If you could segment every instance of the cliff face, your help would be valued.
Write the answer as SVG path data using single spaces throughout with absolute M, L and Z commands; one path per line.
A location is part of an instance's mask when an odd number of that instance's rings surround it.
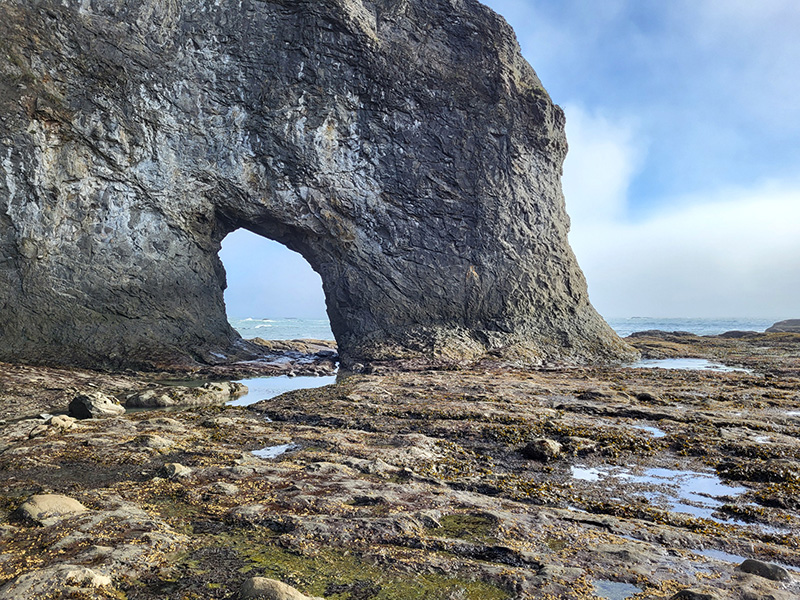
M 0 0 L 0 359 L 87 365 L 136 366 L 196 361 L 213 362 L 247 351 L 226 320 L 223 299 L 225 275 L 217 254 L 223 237 L 241 226 L 299 251 L 322 277 L 331 324 L 346 363 L 407 357 L 473 358 L 490 351 L 527 360 L 620 358 L 629 352 L 589 304 L 585 282 L 567 242 L 568 223 L 559 181 L 566 148 L 563 116 L 520 53 L 511 28 L 488 8 L 470 0 L 184 0 Z

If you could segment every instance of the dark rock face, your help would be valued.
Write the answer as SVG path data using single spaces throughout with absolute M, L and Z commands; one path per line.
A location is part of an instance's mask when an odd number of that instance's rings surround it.
M 766 329 L 766 333 L 782 333 L 786 332 L 791 333 L 800 333 L 800 319 L 790 319 L 777 322 L 770 327 Z
M 226 278 L 217 254 L 224 235 L 242 226 L 301 253 L 322 277 L 330 319 L 344 364 L 398 358 L 471 359 L 489 352 L 533 363 L 548 359 L 584 360 L 628 358 L 631 353 L 589 305 L 585 282 L 567 242 L 568 223 L 559 179 L 566 150 L 563 115 L 522 57 L 509 26 L 489 9 L 472 0 L 331 0 L 321 1 L 1 0 L 0 17 L 0 359 L 85 365 L 136 366 L 225 361 L 251 350 L 227 324 L 223 299 Z

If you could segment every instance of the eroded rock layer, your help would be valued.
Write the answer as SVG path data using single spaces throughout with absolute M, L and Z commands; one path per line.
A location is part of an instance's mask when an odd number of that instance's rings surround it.
M 218 256 L 221 239 L 236 228 L 246 228 L 298 250 L 322 277 L 331 322 L 344 364 L 398 358 L 470 359 L 489 352 L 529 362 L 621 358 L 629 352 L 589 304 L 585 282 L 567 242 L 568 222 L 559 180 L 566 149 L 563 112 L 552 103 L 503 20 L 479 3 L 465 0 L 321 0 L 292 2 L 244 0 L 0 0 L 0 359 L 90 365 L 133 366 L 225 361 L 250 351 L 227 323 L 223 299 L 226 278 Z

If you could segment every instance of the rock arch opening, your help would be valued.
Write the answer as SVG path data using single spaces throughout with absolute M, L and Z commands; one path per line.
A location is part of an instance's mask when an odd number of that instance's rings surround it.
M 228 322 L 246 339 L 258 337 L 269 340 L 306 338 L 333 340 L 321 279 L 303 256 L 278 242 L 241 228 L 230 233 L 222 240 L 219 255 L 225 269 L 227 284 L 224 294 Z

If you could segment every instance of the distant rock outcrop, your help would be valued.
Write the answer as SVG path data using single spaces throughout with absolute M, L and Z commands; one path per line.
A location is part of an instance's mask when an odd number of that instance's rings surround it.
M 777 322 L 770 327 L 766 329 L 766 333 L 779 333 L 783 332 L 796 333 L 800 333 L 800 319 L 790 319 Z
M 218 1 L 117 0 L 113 2 L 66 0 L 1 0 L 0 5 L 0 360 L 121 367 L 225 362 L 253 351 L 227 323 L 223 298 L 225 274 L 218 256 L 221 239 L 236 228 L 247 228 L 301 253 L 322 278 L 331 323 L 344 364 L 393 359 L 469 360 L 490 353 L 530 363 L 553 359 L 579 361 L 626 358 L 631 352 L 589 305 L 584 278 L 567 243 L 568 226 L 559 179 L 565 154 L 564 117 L 521 54 L 510 27 L 490 9 L 472 0 Z

